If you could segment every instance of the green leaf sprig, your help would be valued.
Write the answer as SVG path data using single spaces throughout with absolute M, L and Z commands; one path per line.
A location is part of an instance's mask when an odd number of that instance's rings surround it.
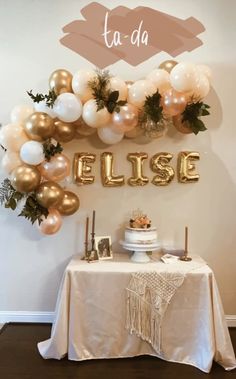
M 144 104 L 141 116 L 141 121 L 146 123 L 149 119 L 150 120 L 156 123 L 160 122 L 163 118 L 163 107 L 160 105 L 161 101 L 161 96 L 158 90 L 152 95 L 151 96 L 147 96 Z
M 51 108 L 53 108 L 55 101 L 57 97 L 57 96 L 53 88 L 52 90 L 49 90 L 48 94 L 35 93 L 37 94 L 35 96 L 32 92 L 32 90 L 28 91 L 27 92 L 27 93 L 33 101 L 34 102 L 38 103 L 42 101 L 46 100 L 46 105 Z
M 124 106 L 127 102 L 122 100 L 118 101 L 119 95 L 119 91 L 110 91 L 109 88 L 109 82 L 111 77 L 108 70 L 96 70 L 97 74 L 95 78 L 90 81 L 89 81 L 88 85 L 92 90 L 93 96 L 95 99 L 97 106 L 97 111 L 101 110 L 101 109 L 105 108 L 107 109 L 109 113 L 118 112 L 120 111 L 120 106 Z
M 47 217 L 49 213 L 47 208 L 41 206 L 37 201 L 35 192 L 28 194 L 22 193 L 15 190 L 8 178 L 6 178 L 2 183 L 0 187 L 0 204 L 4 206 L 5 208 L 9 208 L 14 211 L 16 209 L 18 202 L 24 198 L 26 199 L 24 206 L 22 210 L 18 216 L 22 216 L 31 221 L 32 224 L 38 220 L 39 224 L 42 222 L 42 216 Z
M 32 226 L 37 220 L 39 224 L 40 225 L 43 220 L 43 215 L 46 219 L 49 213 L 48 209 L 40 205 L 37 200 L 36 197 L 35 193 L 31 193 L 27 198 L 24 206 L 22 210 L 18 216 L 20 217 L 24 217 L 32 223 Z
M 206 126 L 200 118 L 200 117 L 209 115 L 210 114 L 209 110 L 210 106 L 201 101 L 196 101 L 198 102 L 188 104 L 182 114 L 182 123 L 187 122 L 188 122 L 190 128 L 193 132 L 193 133 L 197 135 L 200 131 L 204 131 L 207 130 Z
M 55 146 L 51 141 L 51 139 L 49 139 L 43 143 L 43 148 L 45 159 L 48 161 L 50 161 L 51 158 L 57 154 L 58 154 L 62 153 L 63 149 L 62 145 L 58 142 Z
M 7 177 L 2 183 L 0 189 L 0 204 L 5 206 L 5 208 L 9 208 L 13 210 L 15 210 L 19 201 L 24 198 L 25 195 L 24 194 L 20 192 L 15 190 L 10 181 Z

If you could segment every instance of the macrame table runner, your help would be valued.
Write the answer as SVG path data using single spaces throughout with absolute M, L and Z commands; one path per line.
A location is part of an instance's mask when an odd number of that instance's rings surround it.
M 184 280 L 185 274 L 180 272 L 175 273 L 171 272 L 165 272 L 159 273 L 155 271 L 141 271 L 133 274 L 130 283 L 126 289 L 127 293 L 127 302 L 126 327 L 131 334 L 135 334 L 151 344 L 155 351 L 160 354 L 161 352 L 161 326 L 162 320 L 169 304 L 176 291 L 182 284 Z

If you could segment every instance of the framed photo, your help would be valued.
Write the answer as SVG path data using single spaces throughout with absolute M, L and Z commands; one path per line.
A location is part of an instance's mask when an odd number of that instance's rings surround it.
M 111 246 L 111 237 L 109 236 L 98 236 L 96 237 L 95 238 L 95 247 L 98 253 L 99 260 L 103 260 L 112 259 L 113 257 Z

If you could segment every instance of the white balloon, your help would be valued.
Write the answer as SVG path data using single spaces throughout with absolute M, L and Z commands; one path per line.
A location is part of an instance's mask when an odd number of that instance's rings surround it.
M 193 89 L 192 96 L 195 98 L 201 100 L 205 97 L 206 97 L 210 90 L 210 86 L 208 78 L 203 74 L 199 72 L 198 78 L 197 78 L 194 90 Z
M 47 106 L 45 101 L 40 101 L 42 102 L 36 103 L 34 105 L 35 111 L 38 112 L 42 112 L 47 114 L 52 118 L 56 118 L 56 114 L 53 109 L 54 108 L 51 108 Z
M 92 80 L 96 77 L 96 73 L 92 70 L 88 70 L 84 69 L 85 70 L 80 70 L 75 73 L 72 80 L 72 88 L 74 93 L 78 95 L 80 99 L 83 103 L 94 97 L 93 96 L 92 93 L 92 89 L 88 86 L 88 82 Z
M 193 91 L 196 84 L 197 74 L 198 76 L 198 71 L 196 65 L 186 62 L 181 62 L 174 66 L 170 74 L 170 81 L 172 86 L 176 91 L 181 92 L 186 92 Z
M 91 99 L 84 104 L 83 109 L 82 117 L 85 123 L 89 126 L 94 128 L 98 128 L 104 126 L 109 122 L 111 118 L 111 114 L 108 112 L 106 108 L 100 109 L 102 110 L 97 111 L 97 105 L 95 100 Z
M 128 103 L 130 103 L 138 107 L 142 107 L 143 106 L 147 96 L 149 96 L 153 95 L 156 91 L 155 85 L 153 83 L 148 80 L 139 80 L 130 86 L 128 96 Z
M 25 105 L 17 105 L 12 109 L 10 117 L 12 123 L 17 123 L 22 124 L 34 111 L 33 107 Z
M 30 165 L 38 165 L 44 161 L 45 159 L 42 143 L 35 141 L 29 141 L 25 143 L 24 143 L 21 148 L 20 151 L 20 157 L 23 162 Z
M 119 91 L 119 96 L 118 101 L 121 100 L 126 100 L 128 95 L 128 89 L 126 83 L 121 78 L 117 77 L 111 77 L 108 86 L 111 91 Z
M 9 151 L 6 151 L 1 161 L 1 169 L 8 175 L 17 167 L 23 164 L 20 158 L 18 153 Z
M 152 71 L 147 75 L 147 79 L 153 83 L 158 90 L 160 94 L 171 88 L 170 80 L 170 76 L 168 72 L 166 70 L 162 69 L 156 69 Z
M 197 65 L 197 69 L 202 73 L 208 78 L 209 82 L 211 82 L 212 76 L 212 72 L 209 66 L 201 64 L 202 65 Z
M 56 115 L 61 121 L 68 122 L 73 122 L 77 120 L 78 120 L 82 113 L 82 104 L 79 98 L 75 95 L 71 93 L 61 93 L 57 98 L 54 104 L 54 108 L 53 109 Z
M 108 127 L 103 127 L 98 129 L 97 131 L 98 135 L 102 142 L 103 142 L 106 144 L 111 145 L 115 144 L 119 142 L 123 139 L 124 135 L 124 133 L 118 133 L 113 131 L 110 126 L 106 126 Z

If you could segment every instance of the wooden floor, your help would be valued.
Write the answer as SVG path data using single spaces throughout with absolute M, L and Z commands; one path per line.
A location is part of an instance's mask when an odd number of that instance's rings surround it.
M 47 324 L 21 324 L 16 323 L 5 325 L 0 332 L 0 379 L 7 379 L 96 379 L 178 379 L 195 379 L 199 378 L 220 379 L 236 379 L 236 370 L 229 372 L 224 371 L 219 365 L 214 364 L 211 373 L 207 375 L 196 368 L 181 364 L 177 364 L 163 361 L 153 357 L 146 356 L 134 358 L 84 361 L 85 362 L 78 362 L 68 361 L 66 358 L 60 361 L 54 360 L 46 360 L 42 359 L 37 350 L 37 342 L 47 339 L 50 334 L 51 325 Z M 236 328 L 231 328 L 230 332 L 235 351 L 236 349 Z

